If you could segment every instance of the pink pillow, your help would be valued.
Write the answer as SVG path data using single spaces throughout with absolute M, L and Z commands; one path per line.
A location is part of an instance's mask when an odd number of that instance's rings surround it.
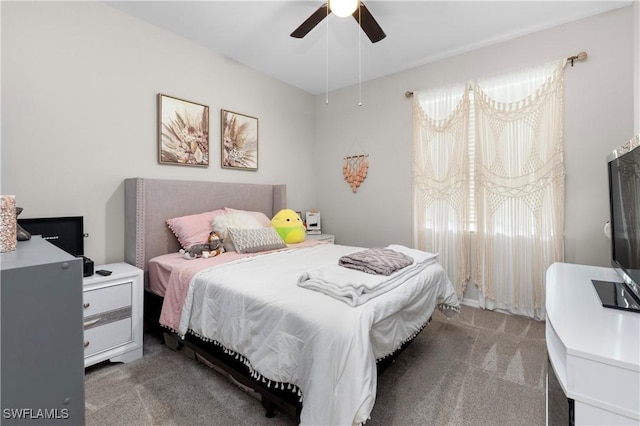
M 271 225 L 271 219 L 268 218 L 264 213 L 256 211 L 253 211 L 239 210 L 231 208 L 225 207 L 224 209 L 225 211 L 230 213 L 235 212 L 243 212 L 248 214 L 254 217 L 259 222 L 262 227 L 270 227 Z
M 183 248 L 187 249 L 193 245 L 207 242 L 211 228 L 211 221 L 216 216 L 226 214 L 222 208 L 217 210 L 168 219 L 167 218 L 166 223 L 177 238 Z

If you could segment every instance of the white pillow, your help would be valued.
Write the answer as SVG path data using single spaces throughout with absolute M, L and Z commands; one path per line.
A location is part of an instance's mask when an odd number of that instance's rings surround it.
M 267 227 L 271 226 L 271 219 L 261 212 L 255 211 L 240 210 L 227 207 L 225 207 L 224 210 L 226 213 L 239 212 L 243 212 L 248 214 L 254 217 L 260 223 L 262 227 Z
M 226 251 L 235 251 L 233 243 L 229 237 L 228 232 L 228 228 L 243 229 L 253 229 L 262 228 L 260 222 L 253 216 L 243 211 L 230 211 L 218 216 L 214 216 L 211 222 L 212 230 L 217 233 L 223 240 L 223 244 Z

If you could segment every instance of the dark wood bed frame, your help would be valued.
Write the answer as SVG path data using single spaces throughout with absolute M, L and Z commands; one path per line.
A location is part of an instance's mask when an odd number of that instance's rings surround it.
M 204 341 L 193 335 L 189 334 L 182 339 L 175 333 L 161 326 L 159 319 L 163 298 L 149 291 L 145 291 L 144 303 L 145 317 L 145 332 L 149 332 L 162 337 L 167 347 L 178 352 L 184 352 L 187 348 L 195 355 L 195 359 L 199 361 L 203 360 L 208 364 L 220 370 L 241 385 L 250 389 L 259 394 L 263 406 L 266 410 L 266 417 L 274 417 L 277 411 L 287 412 L 299 419 L 301 407 L 297 393 L 291 391 L 269 387 L 264 383 L 252 378 L 248 367 L 243 363 L 227 353 L 219 346 L 211 342 Z
M 286 185 L 271 185 L 130 178 L 125 180 L 125 261 L 143 270 L 145 279 L 144 315 L 145 321 L 145 331 L 161 335 L 169 348 L 186 353 L 190 351 L 198 358 L 229 376 L 239 384 L 252 390 L 259 395 L 267 417 L 273 417 L 277 411 L 287 412 L 299 418 L 302 405 L 295 386 L 293 390 L 288 390 L 286 386 L 271 386 L 253 378 L 248 367 L 234 356 L 227 353 L 222 347 L 189 334 L 184 339 L 160 325 L 159 320 L 163 298 L 148 290 L 148 278 L 147 261 L 153 257 L 179 251 L 179 242 L 165 224 L 165 219 L 227 207 L 245 210 L 260 211 L 271 217 L 281 209 L 286 207 Z M 378 362 L 378 375 L 387 368 L 410 342 L 408 341 L 392 355 Z
M 144 302 L 145 332 L 150 332 L 163 338 L 166 346 L 178 352 L 188 349 L 211 365 L 216 367 L 243 386 L 249 388 L 259 394 L 262 405 L 266 410 L 266 417 L 274 417 L 277 411 L 287 412 L 299 419 L 302 404 L 296 392 L 288 390 L 286 385 L 279 389 L 252 378 L 248 367 L 233 356 L 226 353 L 220 346 L 213 343 L 204 341 L 193 335 L 187 334 L 183 340 L 175 333 L 161 326 L 159 320 L 163 298 L 149 291 L 145 291 Z M 391 365 L 411 341 L 408 341 L 390 356 L 378 361 L 377 370 L 378 376 Z

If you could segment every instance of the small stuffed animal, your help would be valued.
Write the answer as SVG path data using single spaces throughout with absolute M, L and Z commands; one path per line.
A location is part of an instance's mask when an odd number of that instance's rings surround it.
M 215 257 L 225 251 L 222 240 L 217 232 L 210 232 L 207 243 L 195 244 L 188 248 L 187 250 L 181 248 L 180 253 L 187 259 L 191 259 Z

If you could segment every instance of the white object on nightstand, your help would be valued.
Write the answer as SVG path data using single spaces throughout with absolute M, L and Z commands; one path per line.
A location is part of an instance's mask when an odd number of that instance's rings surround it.
M 84 363 L 86 367 L 108 359 L 113 362 L 130 362 L 141 357 L 143 349 L 143 271 L 126 263 L 114 263 L 95 267 L 95 270 L 105 270 L 112 271 L 111 275 L 103 276 L 96 274 L 83 279 L 84 344 L 85 348 Z
M 335 236 L 330 234 L 308 234 L 307 232 L 306 239 L 313 240 L 326 241 L 332 244 L 336 243 L 335 242 Z

